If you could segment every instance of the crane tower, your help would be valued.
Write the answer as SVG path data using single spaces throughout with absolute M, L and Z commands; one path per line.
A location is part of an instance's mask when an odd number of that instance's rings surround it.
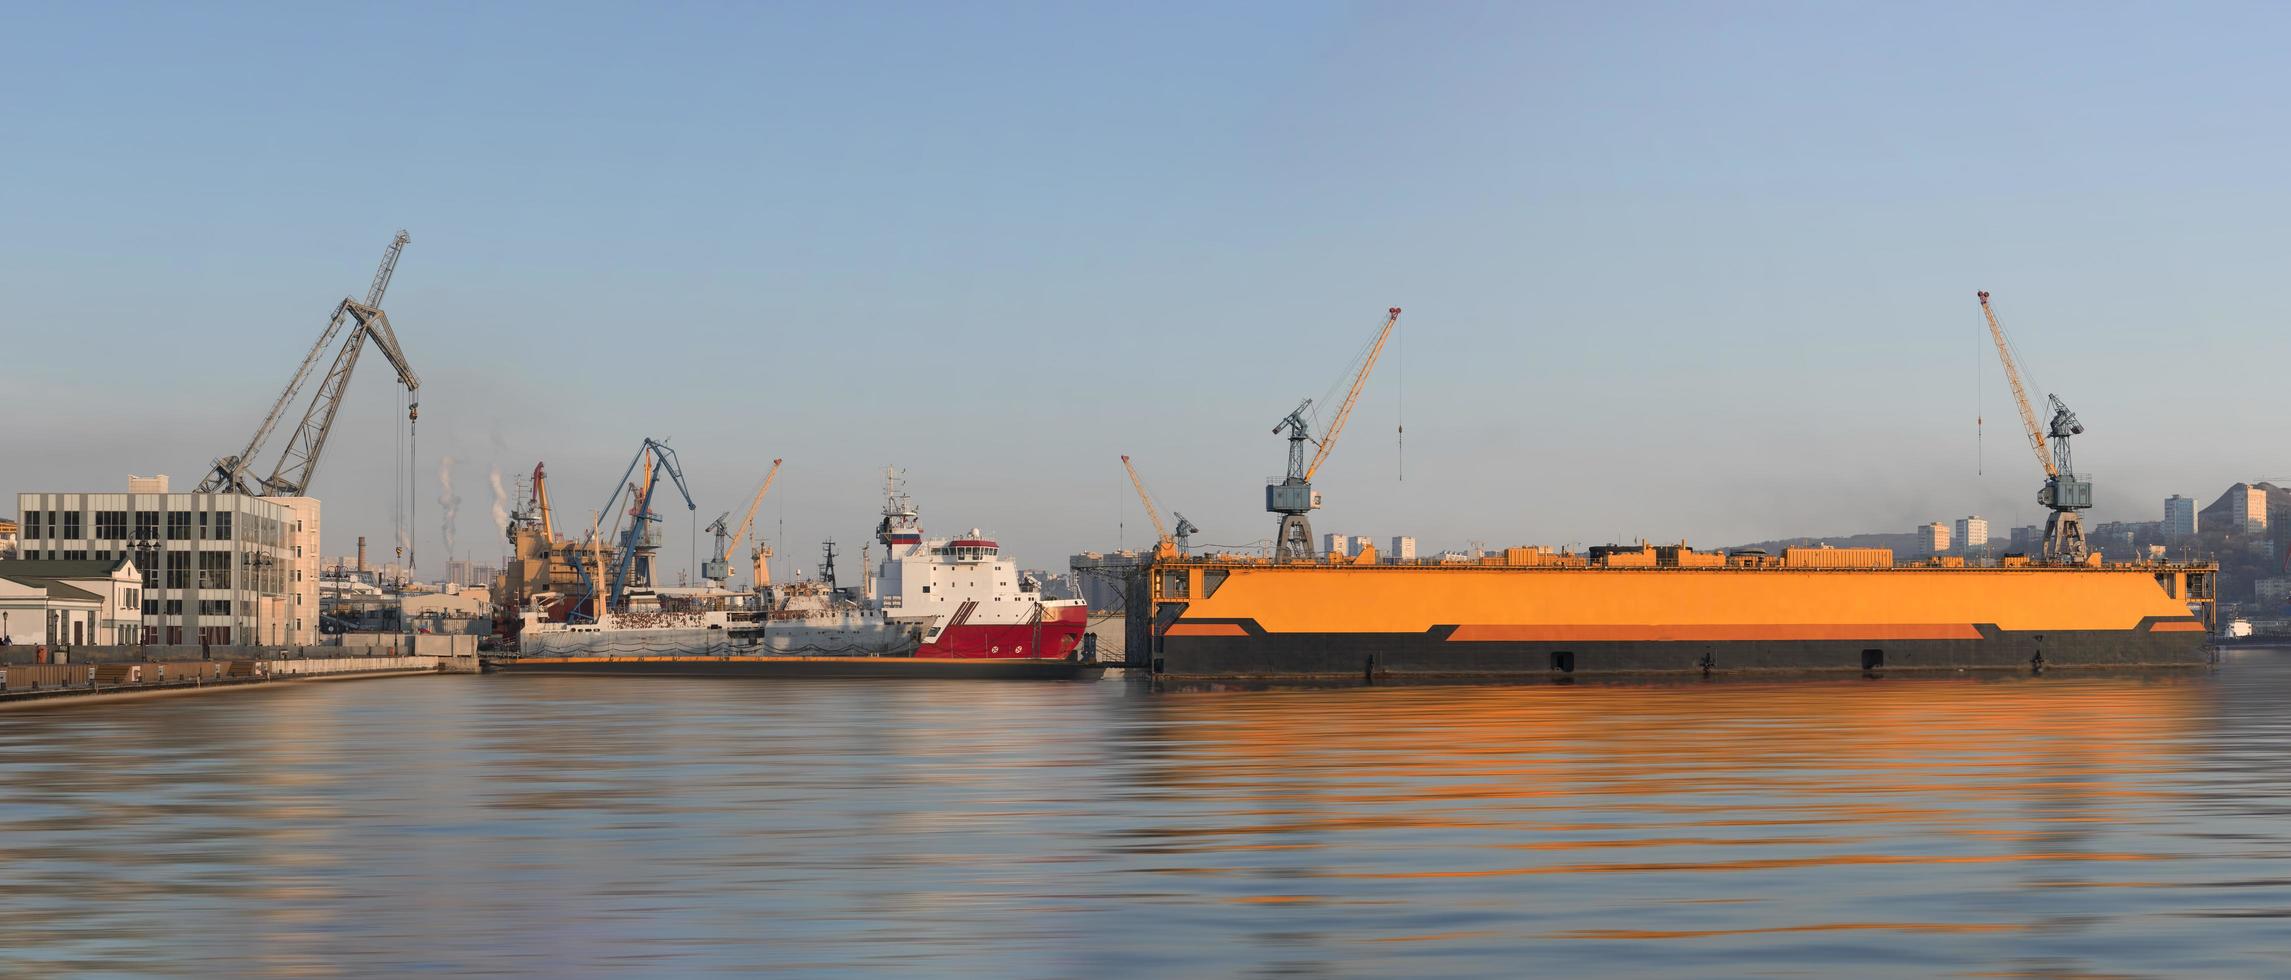
M 1991 306 L 1989 292 L 1983 290 L 1977 296 L 2029 440 L 2047 478 L 2037 498 L 2049 511 L 2041 557 L 2050 563 L 2075 564 L 2085 563 L 2091 555 L 2082 530 L 2080 511 L 2092 506 L 2092 483 L 2077 477 L 2073 471 L 2070 438 L 2085 432 L 2082 423 L 2057 395 L 2046 396 L 2051 413 L 2049 424 L 2041 425 L 2025 390 L 2005 334 Z
M 1304 446 L 1313 440 L 1305 414 L 1313 402 L 1308 397 L 1272 428 L 1275 435 L 1286 433 L 1289 441 L 1287 473 L 1282 481 L 1266 486 L 1266 510 L 1281 515 L 1274 543 L 1274 561 L 1311 560 L 1315 555 L 1309 512 L 1321 505 L 1320 495 L 1312 488 L 1311 479 L 1330 454 L 1402 310 L 1392 306 L 1381 329 L 1370 346 L 1361 367 L 1308 463 Z

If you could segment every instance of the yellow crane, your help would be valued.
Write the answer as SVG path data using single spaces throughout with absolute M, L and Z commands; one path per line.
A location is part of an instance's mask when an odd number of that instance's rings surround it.
M 2092 506 L 2092 484 L 2076 477 L 2073 471 L 2069 437 L 2085 432 L 2082 423 L 2057 395 L 2046 396 L 2053 413 L 2048 426 L 2041 424 L 2028 397 L 2004 331 L 1990 303 L 1990 293 L 1984 290 L 1976 294 L 2031 446 L 2048 478 L 2037 500 L 2050 511 L 2041 555 L 2046 562 L 2080 564 L 2092 558 L 2081 528 L 2080 510 Z
M 1312 488 L 1310 480 L 1329 456 L 1402 312 L 1399 307 L 1393 307 L 1367 352 L 1362 365 L 1308 464 L 1303 446 L 1312 439 L 1305 413 L 1313 403 L 1308 397 L 1272 429 L 1274 434 L 1288 433 L 1289 453 L 1287 474 L 1280 483 L 1266 486 L 1267 511 L 1282 515 L 1274 544 L 1275 561 L 1309 560 L 1316 556 L 1308 513 L 1320 505 L 1319 496 Z
M 1190 535 L 1199 529 L 1180 513 L 1172 511 L 1178 522 L 1175 532 L 1166 526 L 1154 502 L 1129 456 L 1124 454 L 1121 459 L 1145 510 L 1157 532 L 1156 557 L 1170 557 L 1190 552 Z
M 717 539 L 715 558 L 703 564 L 703 577 L 722 587 L 728 584 L 730 576 L 728 558 L 731 553 L 747 536 L 762 501 L 775 481 L 783 460 L 775 458 L 737 529 L 728 531 L 724 524 L 729 512 L 716 519 L 708 529 Z M 757 585 L 769 584 L 760 573 L 757 578 Z

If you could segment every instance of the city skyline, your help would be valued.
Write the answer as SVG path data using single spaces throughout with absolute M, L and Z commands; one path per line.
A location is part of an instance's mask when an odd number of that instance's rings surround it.
M 415 552 L 427 578 L 447 556 L 499 557 L 490 483 L 550 463 L 561 526 L 583 526 L 642 436 L 671 439 L 691 475 L 699 512 L 668 515 L 663 568 L 691 568 L 697 526 L 742 504 L 772 457 L 789 463 L 759 519 L 788 556 L 868 534 L 882 466 L 905 467 L 928 528 L 993 530 L 1028 565 L 1151 537 L 1116 458 L 1130 452 L 1159 498 L 1199 522 L 1199 543 L 1245 545 L 1271 536 L 1259 479 L 1280 469 L 1282 442 L 1262 431 L 1300 398 L 1327 394 L 1388 305 L 1408 310 L 1319 486 L 1325 526 L 1416 534 L 1432 550 L 1468 542 L 1732 541 L 1906 527 L 1941 514 L 1985 513 L 2001 527 L 2038 521 L 2036 470 L 1984 340 L 1973 291 L 1989 288 L 2041 391 L 2058 391 L 2091 425 L 2077 458 L 2097 476 L 2096 520 L 2146 518 L 2156 499 L 2279 474 L 2263 453 L 2291 433 L 2268 403 L 2287 301 L 2269 291 L 2291 145 L 2270 119 L 2283 11 L 2216 9 L 2203 25 L 2140 10 L 1936 8 L 1911 19 L 1847 10 L 1760 21 L 1690 4 L 1619 11 L 1273 5 L 1148 17 L 1116 11 L 758 11 L 534 17 L 507 5 L 416 23 L 359 11 L 149 10 L 130 24 L 71 7 L 28 10 L 0 78 L 41 97 L 15 105 L 0 316 L 30 327 L 10 350 L 23 399 L 86 409 L 12 439 L 0 472 L 13 492 L 120 490 L 129 473 L 166 472 L 185 488 L 246 439 L 336 300 L 361 292 L 382 244 L 401 226 L 414 236 L 386 305 L 423 383 L 417 459 L 403 462 L 401 405 L 377 362 L 358 375 L 311 493 L 327 502 L 329 554 L 363 534 L 387 551 L 392 498 L 410 477 Z M 388 72 L 339 72 L 316 39 L 357 35 L 394 62 Z M 1767 51 L 1814 52 L 1829 86 L 1813 91 L 1768 68 Z M 387 136 L 387 155 L 343 149 L 350 120 Z M 101 73 L 65 54 L 99 47 L 118 67 Z

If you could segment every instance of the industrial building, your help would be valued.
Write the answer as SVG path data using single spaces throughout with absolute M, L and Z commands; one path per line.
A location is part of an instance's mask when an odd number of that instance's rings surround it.
M 2164 535 L 2168 538 L 2182 538 L 2194 536 L 2198 530 L 2197 503 L 2194 499 L 2175 494 L 2164 501 L 2162 527 Z
M 1924 554 L 1939 554 L 1951 550 L 1951 525 L 1940 522 L 1933 522 L 1916 529 L 1917 548 Z
M 1989 537 L 1988 521 L 1975 515 L 1957 519 L 1954 526 L 1954 535 L 1957 548 L 1962 551 L 1987 548 Z
M 24 560 L 67 561 L 132 560 L 141 573 L 140 643 L 307 644 L 316 642 L 320 503 L 313 497 L 260 497 L 236 493 L 173 493 L 165 477 L 131 479 L 129 492 L 19 492 Z

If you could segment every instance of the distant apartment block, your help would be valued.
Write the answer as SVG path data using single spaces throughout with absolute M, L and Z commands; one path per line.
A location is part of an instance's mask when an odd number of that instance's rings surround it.
M 2014 553 L 2028 555 L 2036 554 L 2041 548 L 2044 537 L 2044 529 L 2036 524 L 2012 527 L 2009 540 L 2009 550 Z
M 1949 551 L 1951 547 L 1951 526 L 1941 522 L 1934 522 L 1917 528 L 1916 539 L 1919 551 L 1928 554 L 1939 554 Z
M 2254 579 L 2254 602 L 2268 611 L 2280 610 L 2291 602 L 2291 577 L 2276 576 Z
M 1969 516 L 1955 520 L 1954 534 L 1958 549 L 1968 551 L 1987 547 L 1989 539 L 1989 528 L 1986 520 L 1978 516 Z
M 2168 538 L 2192 537 L 2198 530 L 2197 503 L 2194 499 L 2174 494 L 2164 501 L 2162 526 L 2163 532 Z
M 1329 533 L 1324 535 L 1324 544 L 1323 551 L 1327 556 L 1336 558 L 1349 557 L 1350 553 L 1349 547 L 1351 538 L 1345 534 L 1337 533 Z
M 1350 554 L 1357 556 L 1369 553 L 1373 547 L 1371 537 L 1363 535 L 1352 536 Z
M 2268 520 L 2266 491 L 2256 486 L 2240 484 L 2230 494 L 2230 505 L 2236 531 L 2246 535 L 2257 535 L 2266 533 Z
M 1413 561 L 1417 559 L 1417 542 L 1413 536 L 1393 536 L 1391 540 L 1391 547 L 1387 557 L 1387 561 L 1400 562 Z

